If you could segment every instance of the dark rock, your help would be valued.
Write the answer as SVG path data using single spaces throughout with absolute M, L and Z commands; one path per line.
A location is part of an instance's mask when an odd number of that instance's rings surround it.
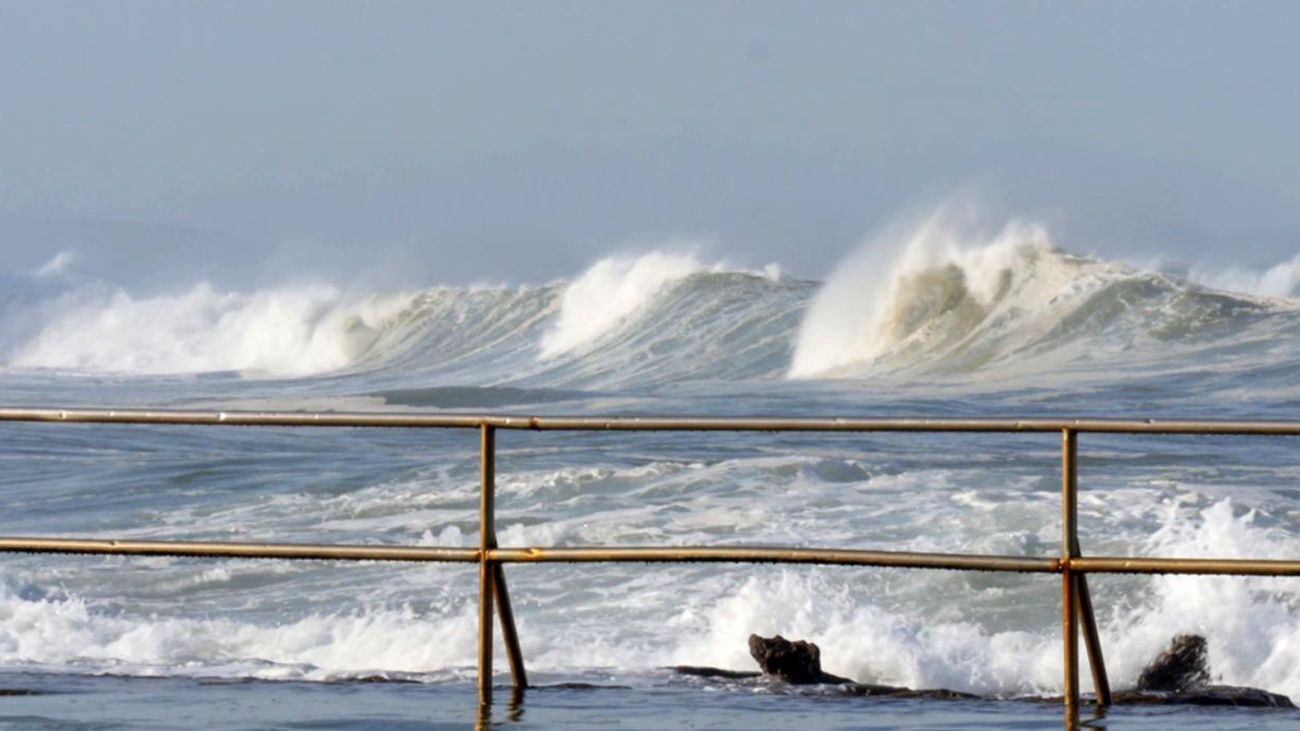
M 890 697 L 913 691 L 909 688 L 877 684 L 861 683 L 851 683 L 842 686 L 841 690 L 844 695 L 868 697 Z
M 673 666 L 668 668 L 679 674 L 698 677 L 732 679 L 748 679 L 760 677 L 763 673 L 751 671 L 738 671 L 706 666 Z
M 1169 648 L 1163 652 L 1144 669 L 1138 678 L 1136 689 L 1113 693 L 1113 699 L 1116 704 L 1225 706 L 1295 708 L 1289 697 L 1257 688 L 1209 684 L 1207 641 L 1200 635 L 1179 634 L 1174 637 Z
M 631 686 L 597 684 L 582 682 L 561 682 L 550 684 L 529 686 L 529 690 L 588 690 L 592 691 L 603 690 L 630 690 Z
M 949 700 L 978 700 L 982 698 L 978 695 L 943 689 L 919 689 L 871 684 L 853 683 L 844 686 L 843 691 L 847 695 L 870 697 L 883 697 L 905 699 Z
M 861 683 L 823 672 L 820 665 L 820 650 L 816 644 L 805 641 L 791 641 L 779 636 L 765 638 L 752 634 L 749 640 L 750 653 L 759 665 L 765 676 L 778 678 L 792 684 L 835 684 L 841 686 L 839 693 L 852 696 L 951 700 L 968 699 L 977 699 L 979 696 L 943 689 L 932 689 L 920 690 L 903 687 Z
M 1170 647 L 1142 672 L 1137 689 L 1118 691 L 1112 695 L 1116 705 L 1172 705 L 1227 706 L 1268 708 L 1296 708 L 1291 699 L 1286 696 L 1256 688 L 1207 684 L 1209 677 L 1205 638 L 1195 635 L 1179 635 L 1174 638 Z M 761 676 L 779 679 L 791 684 L 813 684 L 822 683 L 839 685 L 835 692 L 843 696 L 938 700 L 981 700 L 983 696 L 943 689 L 913 689 L 904 687 L 859 683 L 823 672 L 820 665 L 820 651 L 817 645 L 806 641 L 791 641 L 779 636 L 767 638 L 752 634 L 749 640 L 750 652 L 762 670 Z M 698 666 L 677 666 L 670 669 L 681 674 L 709 678 L 744 679 L 759 677 L 760 673 L 750 673 Z M 1061 703 L 1061 698 L 1033 697 L 1018 700 Z
M 750 653 L 762 670 L 764 675 L 775 677 L 792 684 L 811 684 L 826 683 L 837 684 L 852 683 L 852 680 L 822 672 L 820 664 L 820 651 L 817 645 L 806 641 L 790 641 L 778 635 L 771 638 L 765 638 L 752 634 L 748 641 Z
M 1177 693 L 1206 686 L 1209 681 L 1207 657 L 1207 644 L 1205 638 L 1199 635 L 1180 634 L 1174 637 L 1170 646 L 1146 667 L 1139 676 L 1136 687 L 1137 691 L 1163 691 Z
M 838 695 L 861 697 L 876 697 L 945 700 L 978 700 L 981 696 L 944 689 L 934 689 L 920 690 L 903 687 L 851 682 L 823 673 L 822 677 L 836 679 L 823 681 L 841 686 L 835 690 Z M 763 677 L 763 673 L 748 671 L 737 671 L 707 666 L 672 666 L 665 668 L 682 675 L 712 679 L 747 680 Z
M 1128 690 L 1115 692 L 1112 697 L 1116 705 L 1177 705 L 1296 708 L 1289 697 L 1257 688 L 1214 685 L 1176 692 Z
M 380 683 L 403 684 L 415 684 L 420 682 L 410 678 L 394 677 L 378 674 L 373 675 L 363 676 L 354 679 L 354 682 L 365 683 Z

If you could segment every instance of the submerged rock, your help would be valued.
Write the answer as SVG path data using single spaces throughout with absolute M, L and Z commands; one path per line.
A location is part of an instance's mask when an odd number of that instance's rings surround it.
M 1136 686 L 1137 691 L 1154 691 L 1181 692 L 1208 685 L 1210 679 L 1207 658 L 1207 642 L 1202 635 L 1180 634 L 1173 637 L 1170 647 L 1153 660 L 1140 674 Z
M 738 679 L 748 679 L 761 677 L 762 673 L 753 671 L 737 671 L 707 666 L 684 666 L 672 666 L 668 669 L 682 675 L 709 678 Z
M 578 690 L 582 691 L 617 690 L 630 690 L 632 686 L 599 684 L 571 681 L 548 684 L 529 686 L 528 691 L 539 690 L 543 691 L 550 690 Z
M 805 641 L 790 641 L 778 635 L 771 638 L 764 638 L 755 634 L 750 636 L 748 643 L 750 654 L 759 665 L 764 675 L 775 677 L 792 684 L 819 684 L 823 683 L 838 684 L 853 683 L 851 679 L 840 677 L 823 672 L 820 663 L 820 650 L 816 644 Z
M 912 688 L 860 683 L 852 683 L 841 687 L 842 692 L 846 695 L 869 697 L 885 697 L 899 699 L 960 700 L 981 700 L 982 696 L 946 689 L 912 689 Z
M 1233 686 L 1210 685 L 1176 692 L 1129 690 L 1115 692 L 1112 699 L 1116 705 L 1179 705 L 1296 708 L 1291 699 L 1287 696 L 1256 688 Z

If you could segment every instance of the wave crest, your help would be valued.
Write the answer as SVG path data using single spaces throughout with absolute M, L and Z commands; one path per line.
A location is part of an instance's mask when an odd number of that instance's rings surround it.
M 40 333 L 11 352 L 9 363 L 12 367 L 141 374 L 164 374 L 237 371 L 258 375 L 299 376 L 339 369 L 355 361 L 372 346 L 387 323 L 409 305 L 413 295 L 401 293 L 352 298 L 329 286 L 288 287 L 250 293 L 222 292 L 203 282 L 182 295 L 136 298 L 125 291 L 93 285 L 68 292 L 42 306 L 47 321 Z
M 811 303 L 797 333 L 789 378 L 851 376 L 900 370 L 967 371 L 1019 357 L 1048 355 L 1059 361 L 1178 341 L 1194 344 L 1201 335 L 1230 337 L 1253 316 L 1275 310 L 1278 304 L 1247 294 L 1216 292 L 1188 281 L 1111 262 L 1072 255 L 1056 247 L 1042 226 L 1014 220 L 993 236 L 980 236 L 941 211 L 912 230 L 878 238 L 840 265 Z
M 576 350 L 591 343 L 646 306 L 651 299 L 668 285 L 694 273 L 708 269 L 716 271 L 719 267 L 706 267 L 691 253 L 678 254 L 653 251 L 636 257 L 616 256 L 600 260 L 566 287 L 560 299 L 557 317 L 551 327 L 543 334 L 540 344 L 540 357 L 545 360 Z
M 1292 258 L 1262 270 L 1257 270 L 1235 266 L 1219 271 L 1215 271 L 1201 268 L 1193 268 L 1189 273 L 1189 278 L 1203 285 L 1225 291 L 1250 293 L 1258 296 L 1279 298 L 1300 297 L 1300 253 Z
M 784 278 L 773 267 L 763 272 L 736 271 L 670 250 L 601 259 L 571 281 L 537 286 L 451 287 L 359 294 L 326 285 L 283 286 L 250 292 L 220 291 L 205 283 L 174 295 L 141 296 L 104 284 L 59 277 L 0 278 L 0 346 L 9 368 L 140 374 L 235 372 L 251 377 L 298 377 L 329 373 L 373 377 L 375 389 L 457 385 L 586 388 L 650 387 L 703 380 L 801 379 L 982 372 L 995 364 L 999 377 L 1095 363 L 1166 366 L 1175 355 L 1206 365 L 1249 351 L 1271 362 L 1292 357 L 1300 322 L 1298 301 L 1262 296 L 1288 291 L 1300 275 L 1300 258 L 1262 271 L 1191 272 L 1187 279 L 1068 253 L 1057 247 L 1042 226 L 1016 220 L 991 234 L 979 233 L 942 210 L 915 228 L 884 233 L 840 265 L 825 284 Z M 1214 287 L 1247 290 L 1255 294 L 1234 294 Z

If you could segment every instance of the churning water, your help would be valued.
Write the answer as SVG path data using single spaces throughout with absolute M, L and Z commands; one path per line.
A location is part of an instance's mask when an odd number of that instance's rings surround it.
M 1294 418 L 1300 402 L 1300 258 L 1260 271 L 1164 273 L 1062 251 L 1041 227 L 1016 222 L 988 237 L 973 236 L 937 217 L 850 258 L 824 283 L 731 268 L 677 250 L 607 258 L 571 280 L 533 286 L 481 286 L 364 293 L 322 284 L 237 293 L 199 284 L 184 292 L 149 296 L 66 276 L 67 260 L 0 281 L 0 401 L 7 404 L 378 410 L 459 410 L 476 413 L 852 416 L 1046 416 Z M 437 707 L 457 726 L 471 704 L 476 635 L 473 567 L 9 556 L 0 563 L 0 658 L 7 685 L 66 691 L 65 695 L 0 700 L 0 717 L 62 718 L 75 727 L 87 707 L 129 726 L 150 724 L 110 700 L 74 708 L 57 699 L 113 690 L 125 675 L 157 677 L 155 708 L 179 707 L 215 723 L 236 723 L 212 707 L 218 697 L 253 707 L 280 692 L 317 728 L 355 723 L 355 707 L 387 707 L 394 725 Z M 1058 583 L 1045 577 L 845 568 L 592 565 L 508 568 L 523 647 L 534 681 L 618 684 L 630 690 L 544 692 L 524 721 L 650 727 L 689 717 L 704 726 L 863 725 L 862 704 L 693 683 L 660 669 L 677 663 L 751 669 L 744 639 L 753 631 L 818 641 L 827 671 L 865 681 L 1013 696 L 1060 693 Z M 1059 547 L 1058 440 L 1050 435 L 885 435 L 571 434 L 500 434 L 498 520 L 501 545 L 781 544 L 1051 556 Z M 471 432 L 175 428 L 2 424 L 2 534 L 466 546 L 477 544 L 477 441 Z M 1081 442 L 1081 535 L 1085 553 L 1278 558 L 1300 553 L 1300 463 L 1292 441 L 1252 438 L 1085 436 Z M 1113 684 L 1124 687 L 1175 632 L 1205 634 L 1215 679 L 1300 696 L 1300 611 L 1293 581 L 1264 579 L 1100 577 L 1092 583 Z M 926 707 L 931 727 L 1058 724 L 1055 707 Z M 875 704 L 880 727 L 902 724 L 913 705 Z M 421 684 L 367 687 L 329 683 L 379 675 Z M 1178 722 L 1214 726 L 1246 717 L 1207 714 Z M 331 716 L 342 692 L 360 705 Z M 1160 713 L 1129 717 L 1139 727 Z

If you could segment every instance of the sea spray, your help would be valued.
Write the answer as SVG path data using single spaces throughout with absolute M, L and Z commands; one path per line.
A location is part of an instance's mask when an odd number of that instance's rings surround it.
M 810 304 L 798 330 L 788 375 L 792 378 L 864 377 L 875 374 L 977 372 L 1002 379 L 1006 372 L 1034 372 L 1101 353 L 1126 360 L 1133 354 L 1208 344 L 1215 338 L 1235 336 L 1271 312 L 1295 318 L 1300 303 L 1264 301 L 1253 296 L 1219 293 L 1173 276 L 1067 253 L 1056 246 L 1042 226 L 1014 220 L 990 235 L 941 211 L 911 227 L 893 227 L 871 239 L 837 268 Z
M 1220 270 L 1201 266 L 1191 268 L 1188 274 L 1189 278 L 1206 286 L 1229 292 L 1243 292 L 1265 297 L 1284 298 L 1300 298 L 1300 253 L 1292 258 L 1263 269 L 1253 269 L 1235 265 Z
M 679 254 L 654 251 L 636 257 L 618 256 L 602 259 L 565 287 L 554 322 L 543 336 L 540 345 L 540 358 L 547 359 L 574 350 L 592 342 L 644 307 L 668 285 L 706 267 L 690 253 Z
M 240 371 L 254 375 L 293 376 L 332 371 L 352 363 L 369 349 L 386 323 L 409 305 L 412 293 L 348 297 L 332 286 L 289 287 L 252 293 L 222 292 L 203 282 L 183 294 L 137 298 L 122 290 L 95 284 L 78 288 L 42 305 L 47 321 L 38 335 L 14 348 L 8 359 L 12 367 L 141 374 Z

